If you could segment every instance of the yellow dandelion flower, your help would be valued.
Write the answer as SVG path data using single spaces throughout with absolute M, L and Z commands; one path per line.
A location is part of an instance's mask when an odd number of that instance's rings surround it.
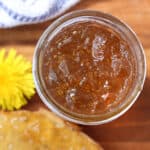
M 10 49 L 10 50 L 6 57 L 6 54 L 5 49 L 1 49 L 0 52 L 0 107 L 5 110 L 10 110 L 17 109 L 21 108 L 21 106 L 25 105 L 27 102 L 26 98 L 29 99 L 32 97 L 35 92 L 34 88 L 34 84 L 31 69 L 32 67 L 30 62 L 26 61 L 24 57 L 20 55 L 16 56 L 16 52 L 14 49 Z

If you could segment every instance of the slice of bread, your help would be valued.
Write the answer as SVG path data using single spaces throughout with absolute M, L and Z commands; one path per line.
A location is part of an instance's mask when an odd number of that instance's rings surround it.
M 70 123 L 64 121 L 56 116 L 52 113 L 44 109 L 42 109 L 34 112 L 30 111 L 24 111 L 4 112 L 0 112 L 0 149 L 3 150 L 101 150 L 102 148 L 86 135 L 80 131 L 78 127 Z

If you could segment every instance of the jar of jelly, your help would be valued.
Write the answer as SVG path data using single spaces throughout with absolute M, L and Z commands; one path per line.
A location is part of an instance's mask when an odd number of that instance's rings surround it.
M 54 112 L 65 119 L 79 124 L 94 125 L 106 123 L 119 117 L 131 107 L 139 95 L 143 87 L 146 73 L 146 64 L 144 51 L 135 33 L 124 23 L 118 19 L 108 14 L 96 11 L 82 10 L 84 11 L 76 11 L 61 17 L 49 26 L 43 34 L 37 44 L 33 60 L 33 73 L 37 91 L 43 102 Z

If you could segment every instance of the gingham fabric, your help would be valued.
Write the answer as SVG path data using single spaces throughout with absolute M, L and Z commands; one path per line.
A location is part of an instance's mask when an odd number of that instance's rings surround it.
M 72 6 L 79 2 L 79 0 L 0 0 L 0 28 L 5 28 L 17 26 L 25 24 L 29 24 L 41 22 L 57 17 L 59 15 L 64 12 Z

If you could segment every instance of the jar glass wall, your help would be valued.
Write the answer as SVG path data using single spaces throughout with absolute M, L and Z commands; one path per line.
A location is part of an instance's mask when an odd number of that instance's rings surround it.
M 34 79 L 37 91 L 42 100 L 47 106 L 49 108 L 54 112 L 63 118 L 76 123 L 88 125 L 94 125 L 106 123 L 111 121 L 117 118 L 127 111 L 133 104 L 136 100 L 142 90 L 146 74 L 146 62 L 143 48 L 134 32 L 124 23 L 118 19 L 108 14 L 96 11 L 82 10 L 84 11 L 77 11 L 67 14 L 63 16 L 58 19 L 48 27 L 39 40 L 36 47 L 33 60 L 33 71 Z M 50 91 L 45 82 L 46 82 L 45 77 L 43 73 L 43 66 L 42 64 L 45 59 L 46 61 L 45 54 L 46 50 L 50 48 L 50 43 L 53 38 L 59 34 L 59 32 L 63 32 L 63 29 L 70 26 L 72 24 L 78 23 L 81 22 L 96 22 L 109 29 L 115 32 L 122 38 L 127 42 L 135 58 L 136 71 L 134 72 L 135 76 L 134 82 L 130 85 L 130 89 L 123 99 L 110 107 L 109 111 L 104 111 L 100 113 L 90 114 L 86 114 L 82 109 L 83 113 L 74 112 L 66 108 L 65 106 L 58 103 L 56 99 L 51 95 Z M 55 79 L 54 73 L 53 76 Z

